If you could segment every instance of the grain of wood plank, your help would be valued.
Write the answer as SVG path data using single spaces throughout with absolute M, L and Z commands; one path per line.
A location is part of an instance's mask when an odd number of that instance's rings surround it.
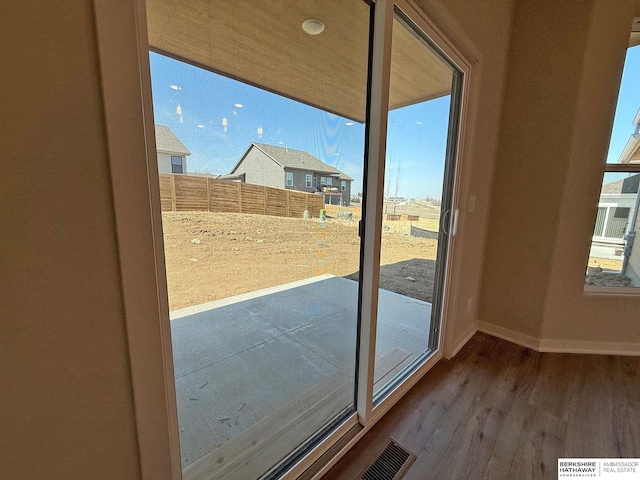
M 392 436 L 418 456 L 417 460 L 405 475 L 405 480 L 490 479 L 552 479 L 557 477 L 557 458 L 565 457 L 640 457 L 640 357 L 538 353 L 479 332 L 454 359 L 440 362 L 328 472 L 325 478 L 333 480 L 351 480 L 367 463 L 384 442 Z

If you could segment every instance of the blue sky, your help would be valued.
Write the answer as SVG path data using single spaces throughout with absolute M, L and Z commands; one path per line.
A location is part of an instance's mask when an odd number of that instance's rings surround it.
M 163 56 L 155 53 L 150 53 L 155 123 L 170 127 L 193 154 L 188 157 L 188 170 L 193 172 L 227 174 L 252 141 L 304 150 L 353 177 L 352 193 L 361 191 L 363 173 L 364 125 L 359 123 Z M 395 179 L 399 170 L 401 179 L 398 195 L 417 198 L 440 197 L 448 117 L 449 96 L 392 111 L 389 116 L 387 157 L 392 181 L 391 195 L 395 193 Z
M 152 87 L 155 122 L 170 127 L 193 154 L 188 157 L 188 171 L 221 174 L 228 172 L 252 141 L 304 150 L 353 177 L 352 193 L 361 191 L 363 171 L 364 125 L 175 60 L 151 52 Z M 417 198 L 440 197 L 443 171 L 450 98 L 449 96 L 391 111 L 388 122 L 387 159 L 387 174 L 390 179 L 390 195 L 395 195 L 396 178 L 400 178 L 398 195 Z M 607 161 L 615 164 L 633 129 L 631 123 L 640 103 L 640 46 L 628 50 Z
M 640 107 L 640 46 L 628 48 L 620 89 L 613 126 L 611 140 L 607 158 L 607 163 L 617 163 L 619 157 L 633 131 L 632 121 L 636 113 Z

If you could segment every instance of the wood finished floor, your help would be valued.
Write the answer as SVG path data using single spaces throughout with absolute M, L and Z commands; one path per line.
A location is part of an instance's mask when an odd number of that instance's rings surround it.
M 418 456 L 404 478 L 408 480 L 484 479 L 489 480 L 557 479 L 557 458 L 562 457 L 640 457 L 640 357 L 539 353 L 478 332 L 453 360 L 440 362 L 322 478 L 329 480 L 353 480 L 382 450 L 391 436 Z

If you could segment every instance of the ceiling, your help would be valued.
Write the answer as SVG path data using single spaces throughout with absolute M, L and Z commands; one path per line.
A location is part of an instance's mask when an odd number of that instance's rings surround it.
M 236 0 L 146 0 L 149 43 L 154 50 L 265 89 L 303 102 L 360 122 L 365 118 L 369 16 L 369 7 L 363 0 L 300 0 L 288 2 L 281 0 Z M 398 22 L 394 20 L 390 92 L 390 108 L 396 108 L 449 94 L 452 81 L 452 71 L 413 34 Z M 307 35 L 300 26 L 308 18 L 319 18 L 326 26 L 324 32 L 316 36 Z
M 630 38 L 629 47 L 640 45 L 640 17 L 636 17 L 634 20 L 632 27 L 632 32 Z

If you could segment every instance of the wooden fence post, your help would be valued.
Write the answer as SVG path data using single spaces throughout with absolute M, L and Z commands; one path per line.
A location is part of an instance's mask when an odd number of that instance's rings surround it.
M 242 182 L 237 182 L 238 188 L 238 213 L 242 213 L 243 210 L 242 205 Z
M 285 205 L 286 203 L 286 217 L 290 217 L 290 190 L 286 190 Z
M 263 186 L 263 197 L 264 211 L 264 215 L 268 214 L 267 213 L 267 193 L 266 186 Z
M 171 174 L 170 178 L 171 194 L 172 211 L 176 212 L 176 197 L 175 178 L 175 174 Z

